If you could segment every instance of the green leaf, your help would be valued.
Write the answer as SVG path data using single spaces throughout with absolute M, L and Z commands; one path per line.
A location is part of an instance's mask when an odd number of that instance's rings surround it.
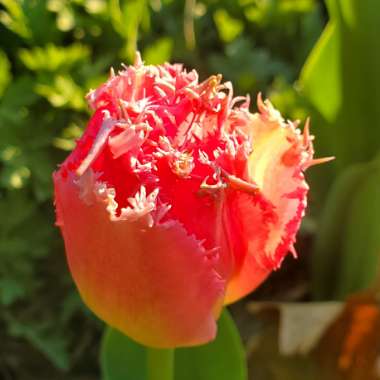
M 0 22 L 10 30 L 22 37 L 26 38 L 30 38 L 31 34 L 30 30 L 27 24 L 27 19 L 22 7 L 23 2 L 15 0 L 1 0 L 0 3 L 5 7 L 5 11 L 0 14 Z
M 103 380 L 144 380 L 147 378 L 146 371 L 146 351 L 144 347 L 136 343 L 126 336 L 114 329 L 108 327 L 104 334 L 101 346 L 101 357 L 100 357 L 103 376 Z
M 133 0 L 124 2 L 121 6 L 119 0 L 111 0 L 109 3 L 109 12 L 112 24 L 116 32 L 126 39 L 125 53 L 124 54 L 131 62 L 134 58 L 137 46 L 138 33 L 140 26 L 144 26 L 149 27 L 149 13 L 148 2 L 145 0 Z
M 326 120 L 315 128 L 316 135 L 319 135 L 318 128 L 324 128 L 323 124 L 329 123 L 330 127 L 326 142 L 337 157 L 337 166 L 341 169 L 352 163 L 360 161 L 367 161 L 373 158 L 379 148 L 380 132 L 380 91 L 380 40 L 378 36 L 378 27 L 380 23 L 380 2 L 376 0 L 332 0 L 328 2 L 331 19 L 325 30 L 306 63 L 300 81 L 301 89 L 310 102 Z M 363 126 L 368 126 L 364 134 Z
M 222 314 L 218 323 L 218 335 L 215 341 L 205 345 L 191 348 L 183 348 L 175 350 L 175 380 L 243 380 L 247 379 L 247 374 L 245 366 L 245 359 L 244 352 L 238 332 L 233 321 L 226 310 Z M 107 328 L 103 340 L 101 350 L 101 364 L 104 380 L 147 380 L 146 363 L 146 349 L 114 329 Z
M 380 185 L 380 165 L 372 165 L 370 172 L 366 178 L 360 183 L 355 196 L 351 201 L 346 221 L 344 225 L 344 238 L 342 242 L 342 249 L 343 255 L 336 281 L 337 286 L 336 293 L 336 298 L 344 298 L 351 293 L 365 289 L 374 284 L 378 277 L 380 266 Z
M 49 71 L 53 72 L 64 69 L 67 69 L 84 61 L 90 56 L 90 50 L 88 47 L 81 44 L 76 43 L 66 47 L 55 46 L 54 44 L 48 44 L 45 48 L 35 47 L 32 49 L 21 49 L 19 52 L 19 57 L 23 64 L 29 69 L 35 71 Z
M 23 338 L 27 340 L 36 348 L 49 358 L 56 367 L 62 370 L 67 370 L 69 366 L 69 360 L 67 350 L 67 343 L 62 336 L 59 331 L 48 328 L 46 322 L 42 322 L 31 324 L 27 324 L 13 320 L 10 326 L 10 334 L 15 337 L 19 338 Z
M 231 42 L 240 35 L 243 30 L 244 25 L 241 20 L 232 18 L 225 9 L 217 9 L 214 14 L 214 20 L 218 30 L 220 38 L 225 42 Z
M 148 64 L 161 64 L 170 60 L 172 54 L 173 44 L 173 40 L 168 37 L 164 37 L 159 39 L 145 49 L 143 55 L 144 61 Z
M 332 122 L 336 118 L 342 102 L 342 95 L 340 90 L 339 55 L 339 42 L 336 30 L 337 26 L 335 22 L 329 22 L 309 57 L 305 65 L 301 74 L 301 82 L 303 85 L 303 92 L 326 120 Z M 328 103 L 325 98 L 329 99 Z
M 1 50 L 0 51 L 0 96 L 3 94 L 7 86 L 11 79 L 11 66 L 6 54 Z
M 13 276 L 3 277 L 0 280 L 0 304 L 7 306 L 11 305 L 15 301 L 22 298 L 26 294 L 26 290 L 20 282 Z
M 39 45 L 44 44 L 48 41 L 53 41 L 57 34 L 57 31 L 55 25 L 55 20 L 53 16 L 48 10 L 46 6 L 46 1 L 14 0 L 0 0 L 0 3 L 4 5 L 5 10 L 0 12 L 0 22 L 10 30 L 27 41 Z
M 85 94 L 82 88 L 78 86 L 71 76 L 67 75 L 58 75 L 54 77 L 53 82 L 49 81 L 45 81 L 40 83 L 37 83 L 35 87 L 35 92 L 44 97 L 55 107 L 66 107 L 71 108 L 75 110 L 82 110 L 86 109 L 85 97 L 84 96 Z
M 16 229 L 36 211 L 37 205 L 33 203 L 31 203 L 26 191 L 22 190 L 15 190 L 9 192 L 6 200 L 0 198 L 0 215 L 7 215 L 7 218 L 0 218 L 0 231 L 2 235 L 4 235 L 13 229 Z
M 24 75 L 26 76 L 19 76 L 7 89 L 2 97 L 0 105 L 0 109 L 5 112 L 19 112 L 19 108 L 29 106 L 38 98 L 33 90 L 34 81 L 33 81 L 32 77 Z
M 349 294 L 363 289 L 371 285 L 376 278 L 379 270 L 380 238 L 380 190 L 379 186 L 380 176 L 380 166 L 378 160 L 370 163 L 353 165 L 348 168 L 338 177 L 330 191 L 319 222 L 319 227 L 315 239 L 312 266 L 314 296 L 319 299 L 343 298 Z
M 175 380 L 243 380 L 247 379 L 247 374 L 244 351 L 238 331 L 229 313 L 225 310 L 221 316 L 218 325 L 218 334 L 216 339 L 210 343 L 199 347 L 178 349 L 176 352 L 176 371 Z
M 369 171 L 368 165 L 358 164 L 347 168 L 335 181 L 330 190 L 319 220 L 312 257 L 312 275 L 313 291 L 315 299 L 327 299 L 332 297 L 336 283 L 336 272 L 339 270 L 341 250 L 341 244 L 345 237 L 343 233 L 343 227 L 346 222 L 349 211 L 349 207 L 352 199 L 358 191 L 361 184 Z

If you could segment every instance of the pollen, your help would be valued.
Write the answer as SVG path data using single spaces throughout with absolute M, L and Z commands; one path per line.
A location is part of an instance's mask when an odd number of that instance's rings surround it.
M 179 177 L 184 178 L 189 177 L 195 166 L 193 156 L 189 153 L 180 153 L 180 154 L 173 156 L 175 157 L 169 159 L 169 165 L 172 171 Z

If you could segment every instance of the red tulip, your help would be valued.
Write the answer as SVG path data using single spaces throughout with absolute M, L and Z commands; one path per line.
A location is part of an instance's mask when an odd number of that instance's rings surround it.
M 313 163 L 313 149 L 307 126 L 302 136 L 296 124 L 285 122 L 268 101 L 263 103 L 258 97 L 259 113 L 251 114 L 248 109 L 249 98 L 233 98 L 231 83 L 221 83 L 221 76 L 213 76 L 199 84 L 197 71 L 187 72 L 179 65 L 144 66 L 138 59 L 136 65 L 126 68 L 87 96 L 94 113 L 85 132 L 74 150 L 54 175 L 57 221 L 63 235 L 70 269 L 83 300 L 100 318 L 142 344 L 157 347 L 171 347 L 197 345 L 212 340 L 216 333 L 216 321 L 223 305 L 241 298 L 259 285 L 271 271 L 279 267 L 288 251 L 294 252 L 293 245 L 306 205 L 307 186 L 302 172 Z

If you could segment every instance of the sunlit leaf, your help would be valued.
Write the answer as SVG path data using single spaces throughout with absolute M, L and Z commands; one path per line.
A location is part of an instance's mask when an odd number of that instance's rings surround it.
M 339 110 L 342 106 L 341 79 L 339 70 L 340 62 L 338 34 L 336 30 L 338 25 L 334 22 L 330 21 L 313 50 L 306 64 L 303 69 L 300 80 L 303 85 L 303 92 L 311 101 L 327 121 L 333 122 L 337 117 Z M 329 99 L 328 103 L 325 98 Z
M 380 110 L 378 106 L 380 97 L 378 89 L 380 85 L 380 42 L 378 38 L 378 27 L 380 23 L 380 3 L 376 0 L 330 0 L 328 3 L 331 15 L 331 20 L 322 36 L 305 65 L 300 82 L 305 94 L 319 113 L 325 117 L 325 121 L 330 125 L 328 137 L 326 142 L 337 157 L 337 166 L 341 169 L 353 162 L 370 160 L 379 148 L 380 130 Z M 366 133 L 363 133 L 363 126 L 367 126 Z M 324 128 L 321 124 L 316 128 Z
M 240 35 L 243 29 L 243 23 L 239 20 L 232 17 L 228 14 L 226 10 L 222 9 L 218 9 L 214 14 L 214 19 L 221 39 L 225 42 L 230 42 L 236 38 Z
M 169 37 L 165 37 L 157 40 L 156 42 L 149 46 L 144 50 L 143 57 L 147 65 L 148 64 L 161 64 L 170 60 L 172 53 L 173 43 L 172 39 L 168 38 Z
M 0 51 L 0 96 L 3 94 L 7 86 L 11 79 L 11 74 L 10 69 L 11 69 L 9 60 L 8 59 L 5 53 L 1 50 Z
M 73 29 L 75 25 L 75 21 L 74 14 L 71 8 L 69 7 L 65 7 L 58 13 L 57 22 L 57 27 L 60 31 L 65 32 L 69 31 Z
M 29 69 L 35 71 L 50 71 L 54 72 L 63 69 L 67 69 L 84 61 L 89 57 L 90 49 L 86 46 L 79 44 L 73 44 L 67 47 L 60 47 L 49 43 L 45 48 L 35 47 L 32 49 L 21 49 L 19 53 L 19 57 L 23 64 Z
M 5 11 L 0 11 L 0 22 L 12 31 L 21 36 L 22 37 L 27 38 L 31 37 L 31 33 L 29 28 L 27 24 L 27 19 L 25 15 L 22 7 L 23 1 L 11 0 L 1 0 L 2 5 L 5 7 Z
M 138 31 L 141 25 L 145 24 L 146 28 L 149 24 L 149 10 L 147 0 L 134 0 L 123 2 L 118 1 L 120 0 L 110 0 L 109 5 L 109 10 L 111 18 L 111 21 L 115 29 L 120 35 L 126 39 L 126 43 L 124 56 L 133 61 L 137 46 Z
M 38 83 L 35 88 L 36 93 L 46 98 L 53 106 L 58 107 L 67 107 L 72 108 L 78 110 L 85 109 L 86 105 L 84 98 L 84 92 L 82 88 L 78 86 L 70 76 L 59 75 L 54 77 L 53 83 Z

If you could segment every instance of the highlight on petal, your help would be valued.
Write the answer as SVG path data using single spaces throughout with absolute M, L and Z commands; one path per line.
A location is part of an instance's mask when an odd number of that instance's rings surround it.
M 56 199 L 58 219 L 64 221 L 63 233 L 70 269 L 84 302 L 102 319 L 137 341 L 155 347 L 191 346 L 204 343 L 213 339 L 216 333 L 216 325 L 215 321 L 219 314 L 224 293 L 224 282 L 214 269 L 216 260 L 215 256 L 209 254 L 195 238 L 189 235 L 180 223 L 173 220 L 162 223 L 155 221 L 153 225 L 146 224 L 142 213 L 125 212 L 120 218 L 114 218 L 112 214 L 114 210 L 114 197 L 110 189 L 105 189 L 102 184 L 93 181 L 94 177 L 85 183 L 78 183 L 73 177 L 63 178 L 59 172 L 54 175 L 56 190 Z M 155 199 L 155 195 L 146 195 L 142 189 L 132 202 L 132 207 L 149 213 L 151 209 L 150 204 Z M 91 185 L 91 180 L 94 186 L 92 194 L 82 187 Z M 80 193 L 86 194 L 87 203 L 81 199 Z

